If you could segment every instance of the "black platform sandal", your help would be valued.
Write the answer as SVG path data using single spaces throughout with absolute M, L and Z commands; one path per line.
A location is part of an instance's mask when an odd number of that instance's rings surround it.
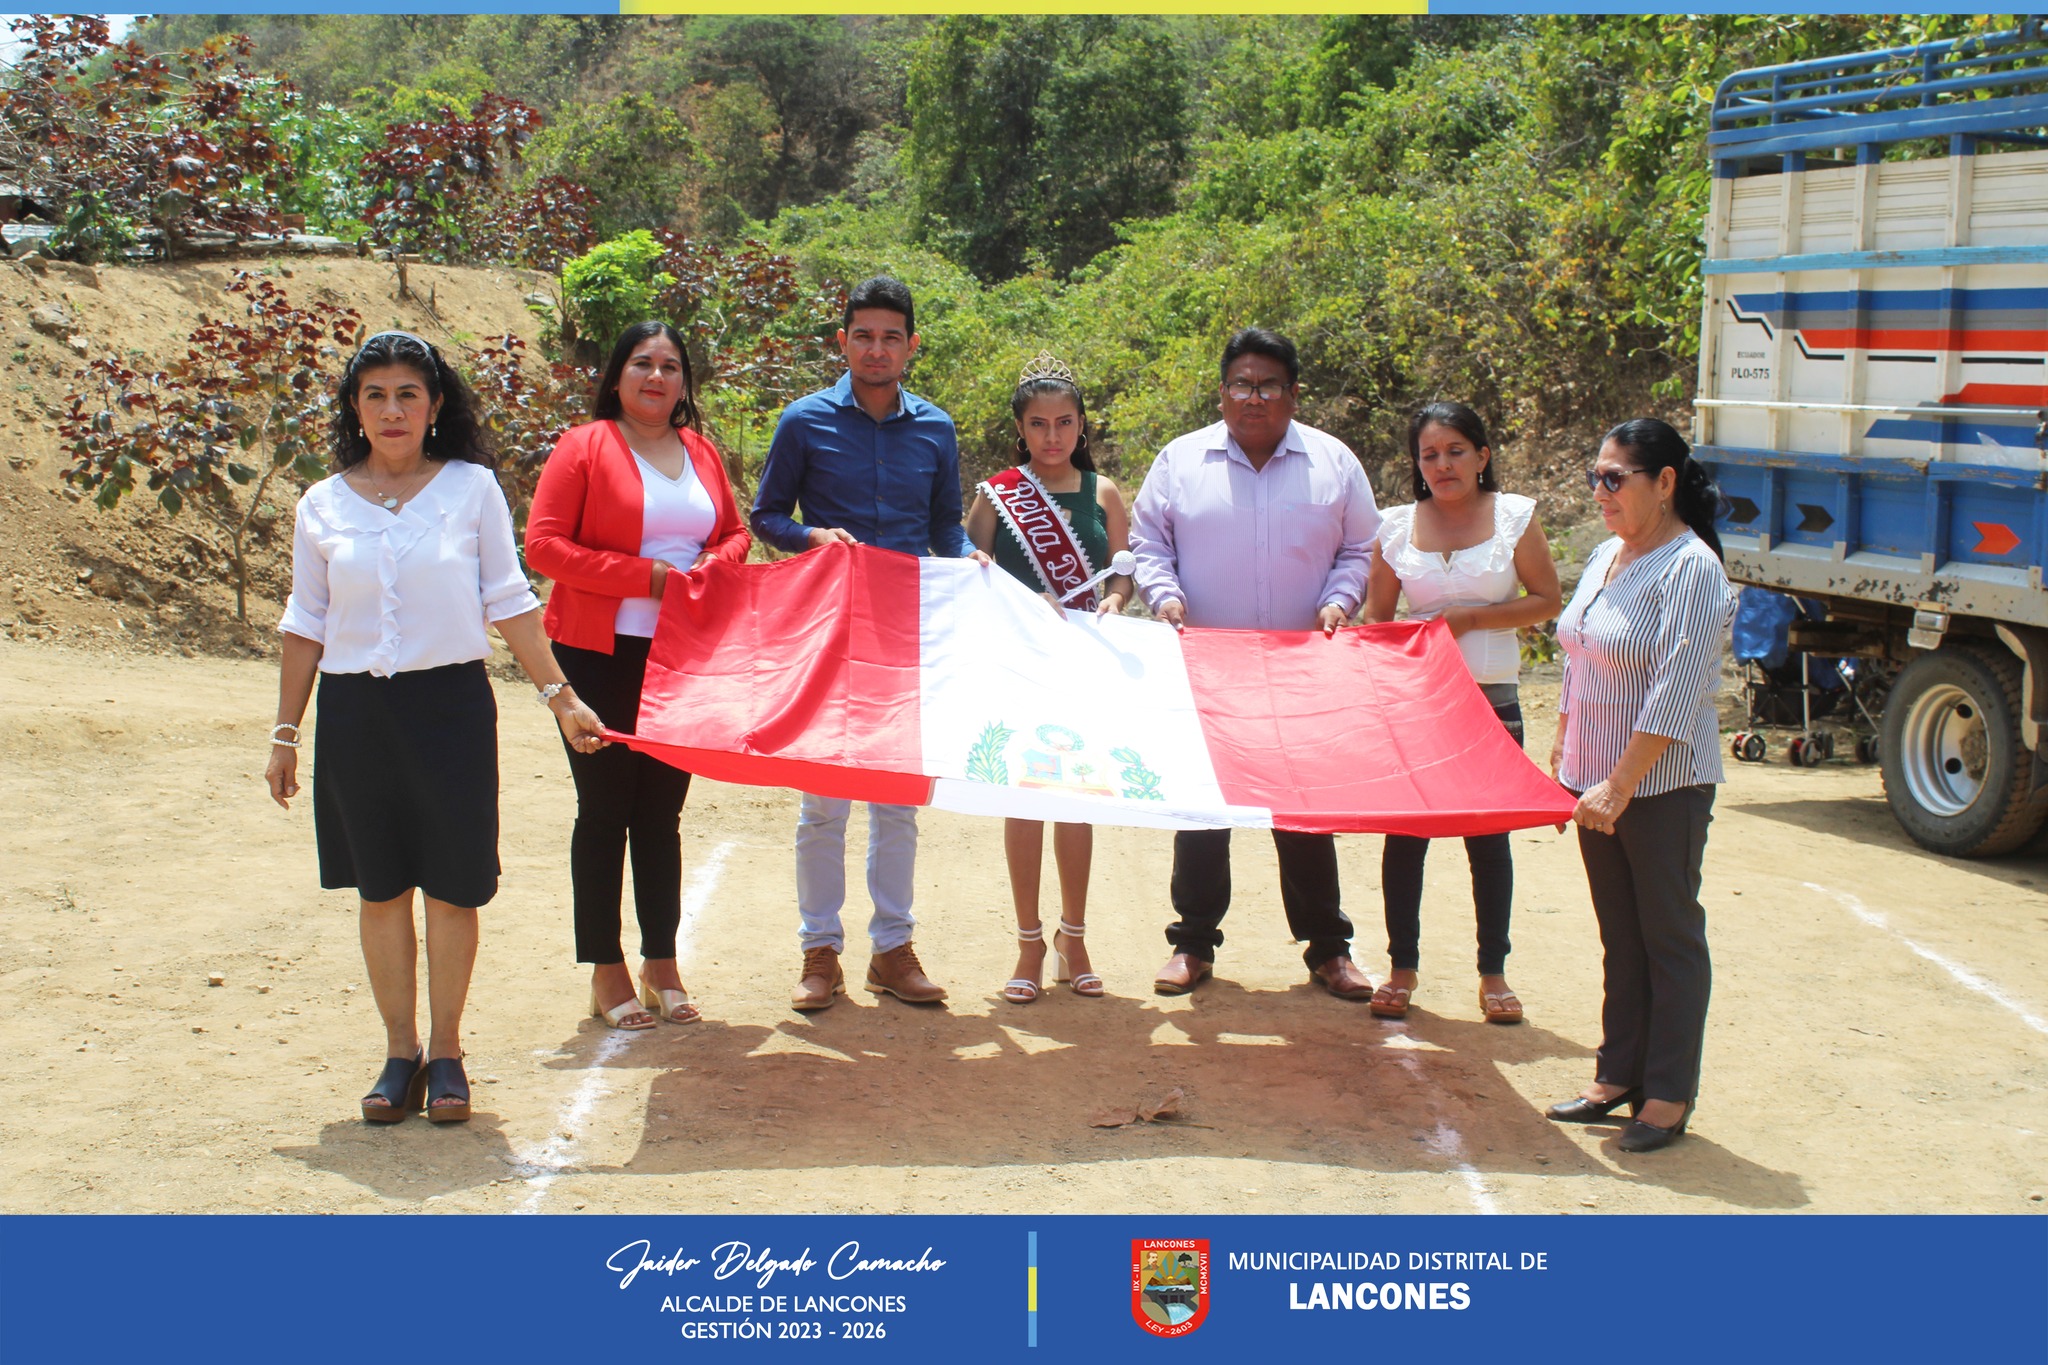
M 437 1123 L 468 1121 L 471 1116 L 470 1091 L 462 1061 L 458 1058 L 436 1058 L 426 1063 L 427 1091 L 426 1114 L 430 1121 Z M 454 1099 L 456 1103 L 436 1104 L 441 1099 Z
M 361 1103 L 362 1118 L 368 1123 L 393 1123 L 402 1121 L 409 1113 L 420 1110 L 424 1106 L 427 1077 L 422 1051 L 413 1058 L 389 1057 L 377 1082 Z M 371 1103 L 381 1098 L 385 1103 Z

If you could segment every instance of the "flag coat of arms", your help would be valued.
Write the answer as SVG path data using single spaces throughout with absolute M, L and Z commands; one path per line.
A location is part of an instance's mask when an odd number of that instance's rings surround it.
M 1132 1243 L 1132 1317 L 1150 1335 L 1171 1338 L 1189 1334 L 1203 1325 L 1209 1310 L 1209 1242 L 1205 1239 L 1134 1239 Z
M 822 795 L 1008 817 L 1164 828 L 1265 827 L 1314 832 L 1362 831 L 1432 836 L 1495 833 L 1568 819 L 1574 800 L 1526 759 L 1472 682 L 1447 628 L 1434 621 L 1317 632 L 1175 630 L 1160 622 L 1054 610 L 1004 572 L 958 559 L 925 558 L 839 543 L 771 564 L 716 563 L 670 581 L 648 663 L 635 735 L 613 737 L 714 781 L 786 786 Z

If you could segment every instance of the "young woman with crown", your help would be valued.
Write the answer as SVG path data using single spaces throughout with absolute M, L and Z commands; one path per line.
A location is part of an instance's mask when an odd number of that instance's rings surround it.
M 969 538 L 1002 568 L 1055 604 L 1128 548 L 1128 513 L 1118 488 L 1097 472 L 1089 453 L 1084 403 L 1071 369 L 1043 351 L 1025 366 L 1012 399 L 1019 463 L 979 484 L 965 524 Z M 1102 979 L 1092 971 L 1083 940 L 1092 851 L 1091 825 L 1055 822 L 1054 847 L 1063 913 L 1053 941 L 1054 978 L 1087 998 L 1104 995 Z M 1005 848 L 1019 930 L 1020 954 L 1015 974 L 1002 989 L 1003 999 L 1022 1005 L 1038 999 L 1047 948 L 1038 908 L 1045 822 L 1009 818 L 1005 823 Z M 1091 591 L 1076 598 L 1078 607 L 1105 615 L 1121 612 L 1133 590 L 1128 576 L 1108 577 L 1099 600 Z

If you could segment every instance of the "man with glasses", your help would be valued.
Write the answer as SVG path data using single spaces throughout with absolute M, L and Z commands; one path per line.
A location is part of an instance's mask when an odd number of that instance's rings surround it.
M 1336 437 L 1295 422 L 1300 366 L 1294 343 L 1266 329 L 1250 328 L 1231 336 L 1221 355 L 1219 396 L 1222 421 L 1169 442 L 1154 461 L 1135 504 L 1131 534 L 1138 590 L 1155 615 L 1171 625 L 1332 633 L 1359 609 L 1380 517 L 1368 481 L 1354 453 Z M 1316 981 L 1340 999 L 1369 1000 L 1374 986 L 1350 959 L 1351 924 L 1341 910 L 1334 836 L 1274 830 L 1283 905 L 1293 938 L 1307 943 L 1304 959 Z M 1230 897 L 1230 830 L 1177 832 L 1170 896 L 1178 918 L 1165 932 L 1175 951 L 1154 980 L 1158 994 L 1184 994 L 1210 975 Z

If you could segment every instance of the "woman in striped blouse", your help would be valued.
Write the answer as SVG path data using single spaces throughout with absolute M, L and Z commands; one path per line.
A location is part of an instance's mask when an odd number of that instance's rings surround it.
M 1559 782 L 1581 796 L 1574 816 L 1604 950 L 1603 1034 L 1594 1082 L 1577 1097 L 1547 1111 L 1556 1121 L 1591 1122 L 1628 1103 L 1635 1118 L 1619 1139 L 1622 1151 L 1648 1151 L 1667 1145 L 1685 1131 L 1695 1104 L 1711 971 L 1699 893 L 1703 851 L 1716 785 L 1723 780 L 1715 704 L 1731 598 L 1714 524 L 1719 494 L 1676 430 L 1656 419 L 1635 419 L 1609 431 L 1587 478 L 1605 524 L 1616 535 L 1596 548 L 1556 631 L 1567 657 L 1551 766 Z

